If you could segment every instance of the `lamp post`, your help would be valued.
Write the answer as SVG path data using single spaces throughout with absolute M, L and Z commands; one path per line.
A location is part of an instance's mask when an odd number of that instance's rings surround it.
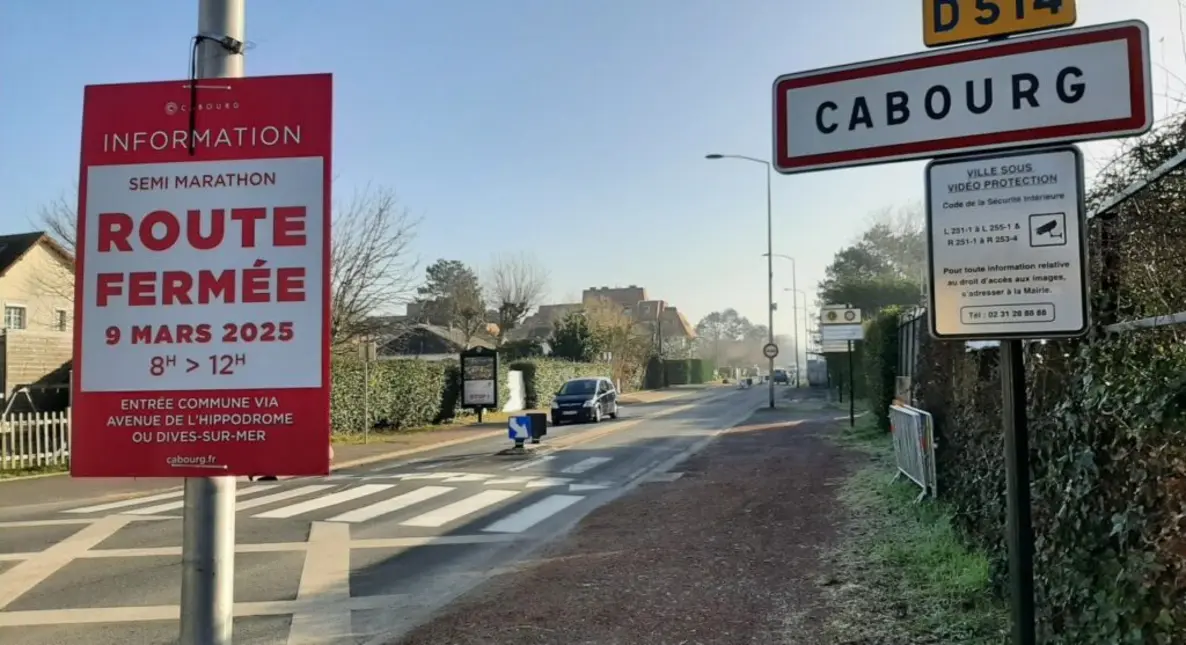
M 762 164 L 765 168 L 766 174 L 767 236 L 768 278 L 767 282 L 768 292 L 768 343 L 774 345 L 774 312 L 775 308 L 773 284 L 772 217 L 772 193 L 771 189 L 772 171 L 770 162 L 762 159 L 740 155 L 708 154 L 705 158 L 710 160 L 729 159 L 742 160 Z M 769 408 L 775 408 L 775 393 L 773 376 L 775 360 L 772 356 L 769 360 L 768 380 L 769 384 Z
M 792 286 L 791 291 L 798 292 L 797 285 L 797 263 L 794 257 L 783 254 L 775 254 L 771 252 L 763 255 L 769 255 L 771 258 L 776 257 L 790 261 L 792 269 Z M 795 358 L 796 370 L 798 373 L 799 367 L 798 352 L 796 351 Z M 795 323 L 795 340 L 797 346 L 798 340 L 797 321 Z
M 806 292 L 793 288 L 783 290 L 793 294 L 794 310 L 795 310 L 793 319 L 794 327 L 795 344 L 796 382 L 796 387 L 800 387 L 799 360 L 799 344 L 798 321 L 799 312 L 800 310 L 804 326 L 804 337 L 809 335 L 807 319 L 807 309 L 808 305 Z M 803 297 L 803 308 L 799 310 L 796 295 Z M 806 361 L 806 352 L 804 352 L 804 358 Z

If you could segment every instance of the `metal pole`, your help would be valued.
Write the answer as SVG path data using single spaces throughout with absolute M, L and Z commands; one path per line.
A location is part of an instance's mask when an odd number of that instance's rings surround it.
M 370 351 L 369 340 L 364 347 L 363 363 L 364 367 L 364 411 L 363 424 L 364 444 L 369 443 L 369 428 L 371 427 L 369 421 L 369 373 Z M 479 422 L 481 422 L 481 416 L 479 412 Z
M 795 340 L 795 357 L 796 377 L 795 388 L 800 387 L 799 378 L 800 371 L 799 350 L 798 315 L 797 299 L 798 297 L 797 282 L 797 262 L 792 258 L 792 298 L 795 305 L 792 312 L 793 332 Z M 806 298 L 804 298 L 805 302 L 806 307 Z
M 1007 492 L 1007 533 L 1014 645 L 1036 645 L 1033 560 L 1034 540 L 1031 513 L 1027 404 L 1026 387 L 1022 340 L 1005 340 L 1000 343 L 1000 367 L 1002 386 L 1003 420 Z
M 850 427 L 855 426 L 855 380 L 853 360 L 853 340 L 847 341 L 848 357 L 849 396 L 850 420 Z
M 185 479 L 184 501 L 180 622 L 180 645 L 231 645 L 233 623 L 235 512 L 236 478 L 229 476 Z M 199 35 L 213 38 L 230 37 L 245 43 L 245 0 L 199 0 L 197 31 Z M 216 41 L 203 40 L 198 43 L 196 55 L 197 78 L 217 78 L 240 77 L 244 75 L 244 58 L 242 54 L 229 52 Z
M 768 342 L 773 345 L 775 337 L 774 330 L 774 306 L 773 242 L 772 225 L 772 171 L 770 163 L 764 162 L 766 166 L 767 227 L 768 247 L 767 257 L 768 261 Z M 775 389 L 773 377 L 775 360 L 772 356 L 769 360 L 769 407 L 772 409 L 776 407 L 775 400 Z

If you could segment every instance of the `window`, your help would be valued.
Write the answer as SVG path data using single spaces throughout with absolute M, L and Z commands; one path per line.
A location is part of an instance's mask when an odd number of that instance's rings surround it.
M 22 330 L 26 328 L 26 307 L 17 305 L 5 305 L 5 318 L 4 316 L 5 329 L 15 329 Z
M 67 331 L 68 323 L 68 311 L 61 309 L 56 309 L 54 313 L 54 326 L 55 330 L 64 332 Z

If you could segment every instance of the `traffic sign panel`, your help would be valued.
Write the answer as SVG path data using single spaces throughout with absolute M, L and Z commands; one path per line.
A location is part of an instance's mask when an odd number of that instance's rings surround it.
M 835 324 L 833 325 L 820 326 L 821 338 L 824 343 L 840 341 L 852 341 L 863 340 L 863 327 L 859 324 Z
M 89 86 L 85 89 L 76 272 L 71 473 L 76 476 L 197 477 L 220 475 L 319 475 L 329 473 L 329 281 L 332 76 L 325 74 L 219 79 L 218 86 L 200 87 L 194 101 L 187 81 Z
M 779 349 L 777 345 L 773 343 L 767 343 L 763 348 L 763 353 L 765 357 L 769 359 L 773 359 L 777 357 L 779 353 Z
M 1138 20 L 947 49 L 783 76 L 774 82 L 774 158 L 776 170 L 784 174 L 893 162 L 961 152 L 965 153 L 1029 145 L 1118 137 L 1145 133 L 1153 124 L 1147 26 Z
M 862 320 L 861 315 L 861 310 L 856 308 L 840 307 L 829 307 L 821 309 L 821 316 L 820 321 L 821 325 L 845 325 L 860 324 Z
M 1077 21 L 1076 0 L 923 0 L 924 42 L 928 48 L 1008 35 L 1072 26 Z
M 1088 328 L 1083 162 L 1077 147 L 1059 148 L 931 162 L 927 169 L 927 213 L 930 278 L 930 318 L 932 333 L 940 339 L 970 339 L 1042 338 L 1082 335 Z

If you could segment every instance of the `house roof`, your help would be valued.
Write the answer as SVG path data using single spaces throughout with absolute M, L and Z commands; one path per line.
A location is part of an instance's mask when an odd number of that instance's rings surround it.
M 33 232 L 5 235 L 0 235 L 0 276 L 6 274 L 8 270 L 18 262 L 33 248 L 40 243 L 44 243 L 55 253 L 72 265 L 75 258 L 43 231 L 34 231 Z

